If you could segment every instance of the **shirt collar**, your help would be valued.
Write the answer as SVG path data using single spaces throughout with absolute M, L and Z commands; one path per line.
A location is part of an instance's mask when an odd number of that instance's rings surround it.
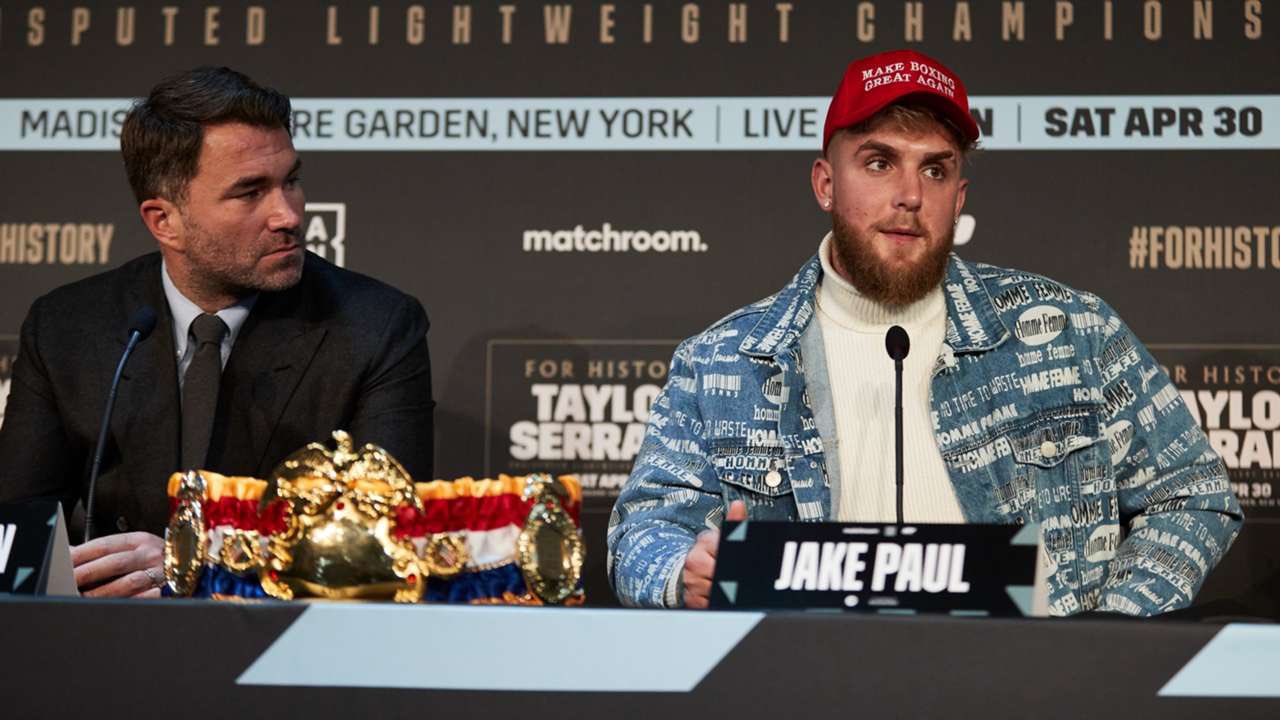
M 182 357 L 186 351 L 190 324 L 204 311 L 181 292 L 172 281 L 167 269 L 167 264 L 162 261 L 162 282 L 164 293 L 172 315 L 175 346 L 175 351 L 178 357 Z M 232 347 L 259 294 L 255 293 L 232 305 L 215 313 L 227 326 L 229 331 L 224 341 L 225 347 Z

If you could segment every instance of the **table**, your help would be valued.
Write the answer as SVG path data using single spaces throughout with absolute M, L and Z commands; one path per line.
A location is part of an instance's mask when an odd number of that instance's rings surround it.
M 1280 625 L 1096 619 L 1050 620 L 883 616 L 814 612 L 781 613 L 432 606 L 334 603 L 225 603 L 189 600 L 139 601 L 0 597 L 0 695 L 4 717 L 377 718 L 414 717 L 787 718 L 805 716 L 1005 718 L 1280 718 Z M 1255 697 L 1215 697 L 1224 692 Z

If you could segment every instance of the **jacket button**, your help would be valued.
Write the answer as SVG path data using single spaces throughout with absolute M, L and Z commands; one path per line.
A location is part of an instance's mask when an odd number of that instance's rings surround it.
M 1045 440 L 1041 446 L 1041 455 L 1047 458 L 1051 458 L 1057 455 L 1057 447 L 1055 443 Z
M 764 479 L 766 485 L 771 488 L 777 488 L 781 483 L 781 474 L 775 470 L 771 470 L 766 475 Z
M 118 516 L 116 522 L 116 527 L 120 532 L 124 532 L 128 530 L 128 523 L 126 519 L 122 516 Z

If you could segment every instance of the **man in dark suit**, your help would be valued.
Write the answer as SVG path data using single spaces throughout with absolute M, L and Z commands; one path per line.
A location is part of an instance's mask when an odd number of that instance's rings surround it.
M 114 370 L 138 310 L 152 307 L 158 319 L 154 332 L 137 347 L 121 382 L 90 519 L 98 537 L 72 549 L 77 583 L 93 595 L 155 596 L 162 581 L 162 535 L 168 513 L 166 482 L 173 471 L 196 467 L 226 474 L 264 476 L 289 453 L 338 429 L 349 430 L 357 442 L 382 444 L 417 478 L 432 478 L 432 410 L 426 316 L 417 300 L 373 279 L 340 269 L 305 251 L 300 231 L 304 204 L 297 157 L 289 135 L 290 100 L 227 68 L 200 68 L 164 81 L 132 109 L 121 130 L 123 156 L 144 224 L 159 243 L 159 250 L 111 271 L 62 287 L 35 301 L 24 323 L 0 440 L 0 502 L 47 496 L 88 505 L 88 477 L 98 429 Z

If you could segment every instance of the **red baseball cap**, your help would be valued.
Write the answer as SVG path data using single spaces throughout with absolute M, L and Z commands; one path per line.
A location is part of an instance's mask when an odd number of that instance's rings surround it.
M 825 152 L 835 132 L 863 121 L 893 103 L 907 96 L 926 103 L 954 122 L 968 141 L 974 143 L 980 136 L 980 130 L 970 114 L 966 89 L 958 76 L 936 60 L 911 50 L 895 50 L 874 55 L 854 61 L 849 65 L 829 107 L 824 129 L 823 150 Z

